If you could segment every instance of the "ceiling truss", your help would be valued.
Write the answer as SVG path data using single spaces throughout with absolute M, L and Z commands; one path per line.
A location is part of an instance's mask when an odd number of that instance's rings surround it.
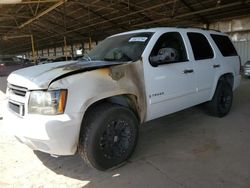
M 29 35 L 33 35 L 36 47 L 36 49 L 41 49 L 50 47 L 63 46 L 64 37 L 67 37 L 67 44 L 78 42 L 82 43 L 87 42 L 89 37 L 96 41 L 101 40 L 110 35 L 119 32 L 142 28 L 165 26 L 187 26 L 201 24 L 208 26 L 214 21 L 219 19 L 227 19 L 239 16 L 249 15 L 250 9 L 250 0 L 239 1 L 229 0 L 205 0 L 203 1 L 191 0 L 102 0 L 24 0 L 20 3 L 16 4 L 0 4 L 0 53 L 19 53 L 31 51 L 31 47 L 28 41 L 21 38 L 10 40 L 3 40 L 6 36 Z

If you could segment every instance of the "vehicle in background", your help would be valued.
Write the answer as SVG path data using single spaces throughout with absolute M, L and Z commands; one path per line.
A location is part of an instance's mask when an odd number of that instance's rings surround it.
M 75 60 L 79 60 L 83 58 L 85 56 L 81 55 L 79 55 L 73 58 Z
M 43 58 L 38 58 L 37 63 L 37 65 L 45 64 L 50 63 L 54 62 L 53 61 L 53 60 L 47 58 L 41 57 Z
M 244 65 L 244 75 L 250 78 L 250 61 L 247 61 Z
M 59 62 L 64 61 L 68 61 L 72 60 L 72 57 L 71 56 L 67 56 L 67 58 L 66 60 L 66 56 L 60 56 L 62 57 L 58 57 L 53 60 L 53 62 Z
M 33 63 L 31 63 L 33 62 L 28 59 L 21 59 L 21 63 L 26 65 L 30 65 L 31 66 L 35 64 Z
M 25 60 L 22 61 L 13 57 L 3 57 L 5 58 L 0 58 L 0 76 L 7 76 L 12 72 L 16 70 L 20 69 L 34 65 L 34 64 L 31 63 Z

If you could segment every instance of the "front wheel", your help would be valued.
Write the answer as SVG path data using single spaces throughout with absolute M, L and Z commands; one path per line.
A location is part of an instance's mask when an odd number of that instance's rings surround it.
M 217 86 L 216 90 L 212 99 L 209 103 L 208 101 L 208 107 L 209 111 L 213 116 L 222 117 L 228 114 L 231 108 L 233 99 L 233 95 L 232 88 L 230 84 L 226 82 L 220 81 Z
M 87 112 L 85 120 L 83 122 L 83 128 L 81 132 L 78 150 L 82 158 L 91 166 L 99 170 L 105 170 L 111 168 L 120 164 L 127 160 L 131 155 L 135 148 L 137 142 L 138 132 L 138 121 L 134 113 L 129 109 L 120 105 L 114 104 L 105 103 L 97 106 L 93 108 Z

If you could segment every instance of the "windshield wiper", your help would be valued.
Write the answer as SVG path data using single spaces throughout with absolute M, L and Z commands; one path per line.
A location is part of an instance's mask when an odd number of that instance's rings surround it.
M 81 59 L 83 60 L 92 61 L 91 57 L 90 56 L 87 51 L 84 51 L 83 57 Z M 86 56 L 85 57 L 85 55 L 86 55 Z
M 104 58 L 104 61 L 133 61 L 133 59 L 127 56 L 125 56 L 125 58 L 118 59 L 110 58 Z
M 117 59 L 109 58 L 104 58 L 104 61 L 117 61 Z

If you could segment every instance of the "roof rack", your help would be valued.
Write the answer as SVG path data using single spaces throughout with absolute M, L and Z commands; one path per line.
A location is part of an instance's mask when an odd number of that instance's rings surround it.
M 220 32 L 222 31 L 214 29 L 210 29 L 199 27 L 194 27 L 190 26 L 192 27 L 188 26 L 176 26 L 176 28 L 181 28 L 186 29 L 190 28 L 195 29 L 199 29 L 203 30 L 212 31 Z

